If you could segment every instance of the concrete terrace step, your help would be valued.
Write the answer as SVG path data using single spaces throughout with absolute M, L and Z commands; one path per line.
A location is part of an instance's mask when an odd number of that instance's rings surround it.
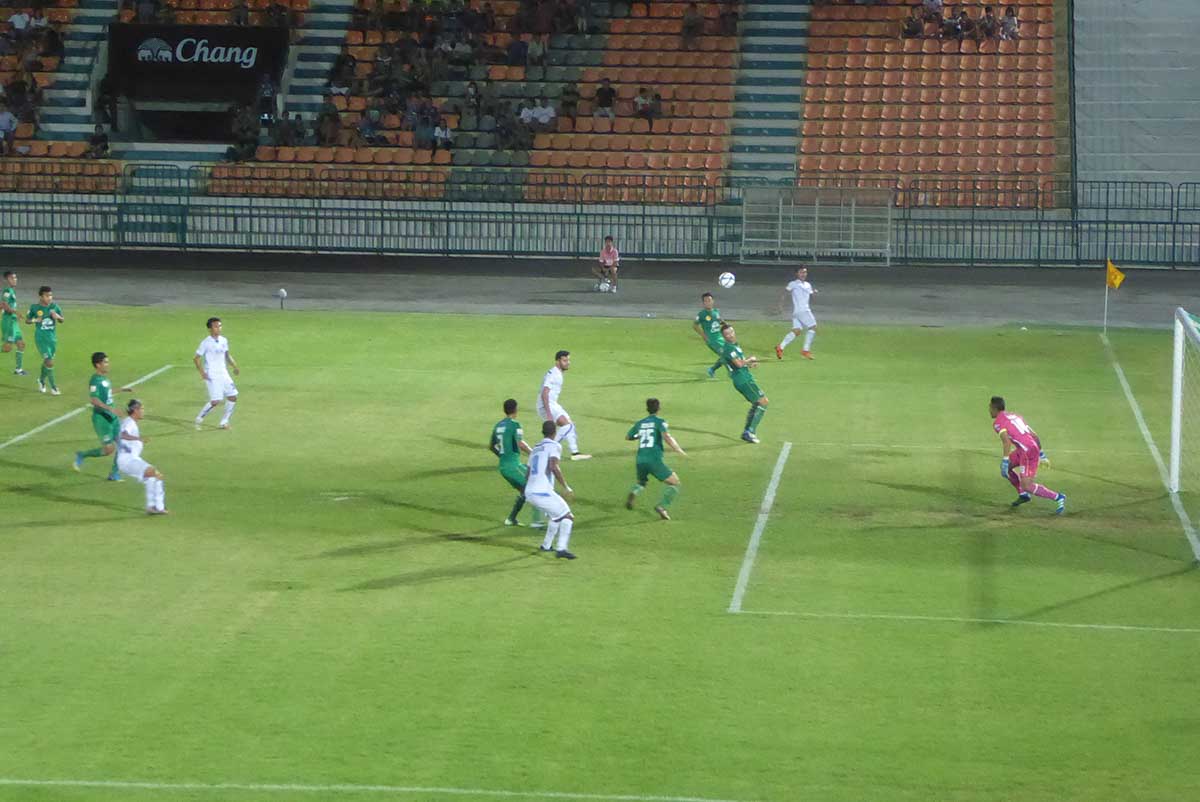
M 795 89 L 803 88 L 803 75 L 797 76 L 794 70 L 779 74 L 784 71 L 769 71 L 741 70 L 736 84 L 740 87 L 785 87 Z
M 735 118 L 739 120 L 745 119 L 752 120 L 792 121 L 799 122 L 799 109 L 788 110 L 780 109 L 741 109 L 735 111 Z
M 741 53 L 762 53 L 766 54 L 807 53 L 807 39 L 801 43 L 797 40 L 786 39 L 784 43 L 759 41 L 742 43 Z
M 767 21 L 778 22 L 788 22 L 809 21 L 811 17 L 811 11 L 772 10 L 770 11 L 758 11 L 745 13 L 741 18 L 743 25 L 749 22 L 763 22 Z
M 735 116 L 735 124 L 731 132 L 735 140 L 742 137 L 757 137 L 761 139 L 772 138 L 789 138 L 794 140 L 799 129 L 799 124 L 792 126 L 767 126 L 739 125 Z
M 214 162 L 221 160 L 230 145 L 223 143 L 186 143 L 144 142 L 133 143 L 112 142 L 112 150 L 114 158 L 144 161 L 180 161 L 198 163 Z
M 807 55 L 802 53 L 794 54 L 777 54 L 774 58 L 767 59 L 748 57 L 743 57 L 741 61 L 741 71 L 760 70 L 779 70 L 791 72 L 806 67 Z
M 757 142 L 744 144 L 736 143 L 731 146 L 731 152 L 736 154 L 773 155 L 786 155 L 794 164 L 796 149 L 794 140 L 790 138 L 786 144 L 761 144 Z
M 735 95 L 735 101 L 739 103 L 747 102 L 756 103 L 787 104 L 798 107 L 802 104 L 802 94 L 795 92 L 795 87 L 783 87 L 778 91 L 773 91 L 768 87 L 757 87 L 758 91 L 750 92 L 737 91 Z

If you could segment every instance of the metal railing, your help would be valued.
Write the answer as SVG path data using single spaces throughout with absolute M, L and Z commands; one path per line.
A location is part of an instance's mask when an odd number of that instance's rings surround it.
M 1200 267 L 1200 184 L 1113 182 L 1061 182 L 1039 177 L 963 176 L 901 180 L 891 177 L 804 175 L 786 184 L 728 178 L 716 173 L 665 173 L 642 175 L 551 173 L 505 170 L 388 169 L 359 165 L 212 165 L 185 170 L 173 165 L 130 164 L 117 174 L 98 161 L 67 183 L 62 175 L 14 162 L 0 161 L 0 245 L 132 247 L 223 250 L 522 256 L 593 256 L 604 236 L 613 235 L 631 258 L 725 259 L 737 256 L 742 238 L 742 202 L 747 187 L 844 186 L 888 188 L 896 193 L 892 219 L 893 262 L 981 265 L 1095 265 L 1109 258 L 1124 266 Z

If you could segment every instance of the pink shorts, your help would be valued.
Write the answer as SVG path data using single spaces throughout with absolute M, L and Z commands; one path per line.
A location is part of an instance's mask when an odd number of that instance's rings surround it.
M 1016 449 L 1010 454 L 1010 464 L 1019 477 L 1032 478 L 1036 477 L 1040 460 L 1040 456 L 1038 452 L 1029 452 Z

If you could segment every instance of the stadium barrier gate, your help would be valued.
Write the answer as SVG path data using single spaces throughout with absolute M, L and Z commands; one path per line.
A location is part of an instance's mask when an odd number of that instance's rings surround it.
M 887 177 L 800 175 L 795 182 L 778 183 L 730 178 L 716 173 L 564 174 L 485 170 L 360 168 L 355 165 L 216 165 L 195 167 L 86 161 L 65 168 L 61 162 L 0 159 L 0 245 L 401 254 L 594 257 L 604 236 L 614 235 L 626 257 L 701 260 L 738 258 L 743 240 L 743 207 L 748 190 L 810 188 L 887 188 L 892 196 L 890 258 L 893 264 L 1025 265 L 1096 265 L 1110 259 L 1124 267 L 1200 267 L 1200 185 L 1135 182 L 1056 182 L 1048 179 L 987 176 L 899 180 Z M 832 253 L 822 261 L 844 261 Z

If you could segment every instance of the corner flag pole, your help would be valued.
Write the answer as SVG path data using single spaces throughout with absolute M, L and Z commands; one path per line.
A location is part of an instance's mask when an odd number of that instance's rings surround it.
M 1108 305 L 1109 297 L 1109 285 L 1106 280 L 1104 298 L 1103 327 L 1103 332 L 1106 337 L 1107 334 Z
M 1111 259 L 1106 259 L 1106 268 L 1104 306 L 1103 331 L 1105 336 L 1107 335 L 1107 324 L 1108 312 L 1109 290 L 1118 288 L 1125 279 L 1125 275 L 1112 263 Z

